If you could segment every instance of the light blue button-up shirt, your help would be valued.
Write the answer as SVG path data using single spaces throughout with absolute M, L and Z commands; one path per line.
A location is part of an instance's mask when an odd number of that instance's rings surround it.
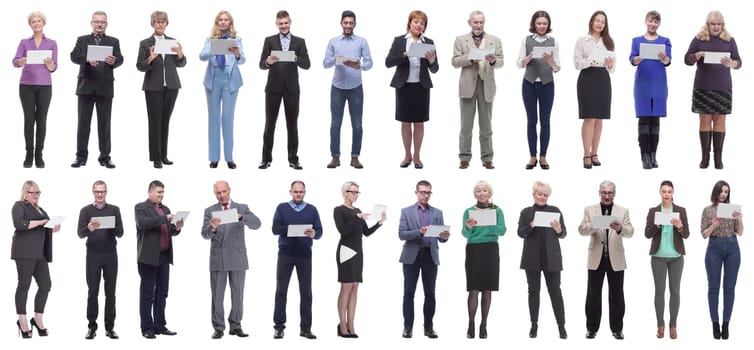
M 371 69 L 373 64 L 370 51 L 366 39 L 354 34 L 350 36 L 340 35 L 331 39 L 328 44 L 323 64 L 326 69 L 335 66 L 335 70 L 332 82 L 332 85 L 339 89 L 352 89 L 362 85 L 362 80 L 361 71 L 365 71 Z M 360 70 L 351 68 L 344 65 L 336 65 L 336 56 L 341 56 L 345 58 L 353 58 L 360 59 Z

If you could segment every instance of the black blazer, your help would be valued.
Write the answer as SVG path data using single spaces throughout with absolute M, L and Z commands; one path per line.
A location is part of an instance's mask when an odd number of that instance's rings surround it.
M 151 201 L 147 200 L 135 205 L 135 217 L 137 232 L 137 262 L 154 266 L 158 266 L 160 257 L 160 245 L 161 225 L 167 223 L 170 242 L 168 251 L 169 263 L 173 264 L 173 251 L 172 236 L 178 235 L 180 232 L 167 218 L 167 214 L 170 214 L 170 209 L 163 204 L 162 207 L 165 215 L 159 215 L 154 205 Z
M 406 49 L 406 41 L 405 34 L 395 37 L 390 50 L 385 61 L 387 68 L 397 66 L 396 70 L 393 76 L 390 86 L 396 88 L 403 87 L 408 79 L 410 67 L 408 57 L 403 56 Z M 435 62 L 430 65 L 427 59 L 421 57 L 420 64 L 420 83 L 424 88 L 428 89 L 433 87 L 429 72 L 436 73 L 439 68 L 438 60 L 436 56 Z M 422 37 L 423 42 L 429 44 L 434 44 L 433 40 L 426 37 Z
M 89 34 L 78 37 L 75 46 L 70 55 L 72 62 L 76 64 L 80 65 L 76 93 L 78 95 L 95 95 L 107 97 L 113 97 L 114 93 L 113 81 L 114 81 L 113 69 L 119 67 L 123 62 L 123 58 L 120 48 L 118 39 L 105 35 L 101 39 L 99 46 L 113 46 L 113 55 L 116 59 L 112 66 L 104 62 L 100 62 L 95 66 L 91 66 L 87 60 L 86 61 L 88 45 L 96 45 L 95 39 L 93 34 Z
M 165 85 L 169 89 L 180 89 L 181 85 L 177 71 L 177 67 L 183 67 L 187 64 L 185 55 L 180 60 L 177 55 L 164 55 L 158 54 L 151 64 L 147 63 L 150 55 L 150 48 L 155 45 L 156 40 L 153 35 L 140 42 L 136 65 L 137 70 L 145 73 L 142 88 L 145 91 L 160 91 Z M 174 39 L 170 37 L 165 36 L 165 39 Z M 163 77 L 163 69 L 164 71 L 164 80 Z
M 559 240 L 565 238 L 567 234 L 566 227 L 562 214 L 558 208 L 547 204 L 544 208 L 533 206 L 525 208 L 521 211 L 518 224 L 518 235 L 524 239 L 520 268 L 526 270 L 555 272 L 563 270 L 562 255 Z M 559 236 L 551 227 L 530 227 L 536 211 L 556 212 L 561 213 L 560 217 L 561 233 Z M 545 266 L 542 266 L 541 251 L 543 244 L 546 256 Z
M 266 60 L 270 55 L 272 50 L 282 50 L 279 33 L 265 38 L 262 51 L 259 65 L 262 70 L 269 70 L 267 81 L 265 88 L 265 93 L 279 93 L 286 92 L 292 94 L 298 94 L 300 90 L 298 78 L 298 67 L 305 69 L 310 69 L 310 61 L 304 38 L 291 35 L 291 39 L 289 47 L 289 51 L 295 51 L 296 58 L 296 62 L 279 62 L 270 66 L 266 65 Z
M 661 205 L 649 209 L 645 225 L 645 237 L 652 239 L 649 254 L 653 255 L 658 251 L 662 235 L 662 226 L 654 225 L 655 213 L 657 212 L 661 212 Z M 688 221 L 686 211 L 683 207 L 673 204 L 673 212 L 678 212 L 683 226 L 681 229 L 673 227 L 673 240 L 674 246 L 677 252 L 685 256 L 685 248 L 683 240 L 689 237 L 690 234 Z
M 15 230 L 13 236 L 11 251 L 11 259 L 22 259 L 45 260 L 52 263 L 52 229 L 39 226 L 29 230 L 29 222 L 33 220 L 48 220 L 49 218 L 46 212 L 42 208 L 38 211 L 29 203 L 25 201 L 18 201 L 13 205 L 12 212 L 12 219 Z

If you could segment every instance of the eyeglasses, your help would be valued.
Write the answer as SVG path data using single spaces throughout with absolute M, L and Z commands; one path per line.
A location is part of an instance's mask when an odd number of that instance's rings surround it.
M 425 196 L 431 196 L 433 192 L 431 191 L 417 191 L 418 194 Z
M 358 195 L 362 192 L 358 191 L 347 190 L 346 192 L 356 195 Z
M 92 192 L 96 195 L 102 195 L 106 194 L 107 191 L 94 191 Z
M 90 23 L 97 25 L 107 25 L 107 21 L 93 21 Z
M 600 195 L 604 196 L 608 196 L 611 197 L 615 195 L 615 192 L 611 191 L 602 191 L 601 190 Z
M 27 195 L 28 194 L 32 196 L 37 196 L 41 195 L 42 192 L 40 191 L 27 191 Z

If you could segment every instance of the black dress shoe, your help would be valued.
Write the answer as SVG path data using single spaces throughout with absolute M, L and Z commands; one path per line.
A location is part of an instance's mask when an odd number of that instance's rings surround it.
M 81 159 L 76 158 L 78 159 L 73 160 L 75 161 L 71 164 L 71 167 L 76 168 L 78 168 L 86 165 L 86 161 Z
M 109 169 L 112 169 L 116 167 L 114 163 L 109 159 L 105 160 L 101 160 L 99 161 L 100 165 L 105 167 Z
M 157 334 L 172 336 L 177 335 L 177 332 L 172 331 L 166 328 L 165 328 L 156 333 L 159 333 Z
M 586 335 L 586 339 L 594 339 L 596 336 L 596 332 L 594 331 L 587 331 Z M 614 332 L 613 334 L 615 334 Z
M 428 328 L 424 330 L 424 335 L 428 337 L 429 338 L 434 339 L 438 338 L 438 336 L 436 332 L 431 328 Z
M 537 160 L 535 159 L 533 163 L 527 163 L 525 167 L 526 170 L 530 170 L 537 166 Z
M 282 328 L 275 328 L 275 330 L 273 338 L 276 339 L 282 339 L 284 336 L 284 329 Z
M 147 330 L 142 332 L 143 337 L 149 339 L 155 339 L 156 337 L 155 332 L 151 330 Z
M 485 339 L 487 338 L 487 334 L 486 323 L 482 322 L 480 325 L 479 334 L 479 338 L 481 339 Z
M 303 330 L 300 332 L 300 336 L 309 339 L 317 339 L 316 335 L 315 335 L 309 330 Z
M 402 334 L 402 337 L 405 338 L 412 338 L 412 329 L 407 327 L 404 327 Z
M 416 169 L 423 169 L 424 165 L 423 167 L 423 163 L 414 163 L 415 170 Z
M 271 165 L 271 161 L 261 161 L 258 167 L 260 169 L 266 169 L 270 167 Z
M 624 338 L 624 336 L 622 332 L 613 332 L 612 334 L 615 339 L 619 340 L 623 340 Z
M 237 166 L 235 162 L 231 161 L 227 162 L 227 165 L 229 169 L 236 169 Z
M 298 161 L 293 161 L 295 162 L 289 162 L 289 167 L 290 167 L 296 170 L 302 170 L 303 168 Z
M 96 332 L 95 330 L 90 328 L 87 332 L 85 336 L 85 340 L 86 339 L 90 340 L 95 338 L 96 336 Z
M 106 336 L 111 339 L 119 339 L 119 335 L 113 330 L 106 330 Z
M 538 329 L 538 324 L 535 322 L 533 322 L 530 329 L 529 334 L 529 338 L 535 338 L 537 337 Z
M 469 339 L 471 339 L 475 337 L 475 324 L 473 321 L 468 323 L 467 333 L 466 337 Z
M 213 169 L 218 167 L 218 162 L 216 161 L 212 161 L 211 163 L 210 161 L 209 167 Z
M 406 168 L 411 164 L 412 160 L 407 160 L 409 161 L 402 162 L 398 165 L 402 168 Z
M 559 333 L 559 338 L 562 339 L 567 339 L 568 336 L 567 335 L 566 328 L 565 330 L 564 326 L 560 326 L 558 327 Z
M 161 167 L 162 169 L 162 162 L 160 161 L 154 161 L 153 164 L 154 168 L 160 169 Z
M 213 339 L 218 339 L 222 338 L 224 334 L 223 331 L 215 330 L 211 337 Z
M 229 335 L 235 335 L 239 337 L 247 337 L 250 335 L 246 333 L 240 328 L 236 328 L 238 329 L 232 329 L 229 331 Z
M 173 165 L 174 163 L 174 162 L 166 158 L 164 158 L 160 161 L 165 165 Z

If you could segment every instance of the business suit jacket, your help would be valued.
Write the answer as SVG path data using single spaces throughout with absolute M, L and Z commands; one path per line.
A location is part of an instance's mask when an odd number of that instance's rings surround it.
M 470 51 L 477 48 L 475 44 L 471 32 L 457 37 L 454 44 L 454 54 L 451 62 L 454 68 L 461 68 L 461 72 L 459 82 L 459 98 L 470 98 L 474 95 L 479 77 L 479 65 L 476 61 L 472 63 L 468 58 Z M 490 65 L 486 59 L 481 60 L 485 68 L 484 73 L 484 100 L 488 103 L 492 103 L 496 93 L 495 70 L 503 67 L 503 54 L 502 45 L 500 39 L 487 33 L 484 33 L 484 46 L 478 49 L 493 49 L 496 57 L 496 61 L 494 65 Z
M 614 271 L 623 271 L 627 267 L 626 262 L 624 245 L 622 238 L 629 238 L 633 236 L 634 229 L 630 221 L 628 210 L 615 204 L 614 203 L 611 212 L 611 216 L 615 216 L 620 218 L 619 220 L 622 225 L 622 229 L 620 233 L 612 229 L 608 229 L 608 250 L 611 266 Z M 584 208 L 584 217 L 578 229 L 579 233 L 584 236 L 590 236 L 590 240 L 588 248 L 587 268 L 591 270 L 598 270 L 603 254 L 603 245 L 604 229 L 592 228 L 592 218 L 596 216 L 602 216 L 601 203 Z
M 169 237 L 169 246 L 168 253 L 169 263 L 173 264 L 173 251 L 172 236 L 178 235 L 181 232 L 167 218 L 167 214 L 170 214 L 170 209 L 162 203 L 162 209 L 165 215 L 159 215 L 153 203 L 147 199 L 146 201 L 139 203 L 135 205 L 135 217 L 137 232 L 137 262 L 154 266 L 159 266 L 160 254 L 160 246 L 161 224 L 167 224 Z
M 213 233 L 209 222 L 212 218 L 212 212 L 223 210 L 222 204 L 217 203 L 205 209 L 201 234 L 203 238 L 211 240 L 210 257 L 209 267 L 211 271 L 237 271 L 248 270 L 249 267 L 245 239 L 244 226 L 253 229 L 258 229 L 261 225 L 259 218 L 251 212 L 247 205 L 231 201 L 229 204 L 229 209 L 235 208 L 241 217 L 237 222 L 219 225 Z
M 39 226 L 29 229 L 29 222 L 33 220 L 45 220 L 49 218 L 46 212 L 42 209 L 38 211 L 29 203 L 25 201 L 16 201 L 12 208 L 12 219 L 15 230 L 13 236 L 11 250 L 11 259 L 22 259 L 45 260 L 52 263 L 52 229 Z
M 652 239 L 649 254 L 653 255 L 658 251 L 662 234 L 662 227 L 654 224 L 655 213 L 661 212 L 661 205 L 649 209 L 646 221 L 645 230 L 645 237 Z M 690 233 L 686 211 L 683 207 L 673 204 L 673 213 L 678 212 L 683 226 L 681 229 L 673 228 L 673 241 L 675 249 L 681 254 L 685 256 L 685 248 L 683 240 L 684 239 L 688 238 Z
M 403 54 L 406 52 L 406 44 L 407 40 L 404 34 L 395 37 L 385 61 L 387 68 L 396 67 L 390 86 L 396 88 L 401 88 L 406 84 L 409 74 L 410 67 L 409 58 Z M 439 70 L 439 66 L 437 56 L 434 63 L 430 65 L 426 58 L 420 58 L 420 83 L 426 90 L 433 87 L 429 72 L 435 73 Z M 426 37 L 422 36 L 420 41 L 427 44 L 434 44 L 433 40 Z
M 229 88 L 231 93 L 237 92 L 243 84 L 243 80 L 238 66 L 246 62 L 245 56 L 243 52 L 242 41 L 239 36 L 234 39 L 239 49 L 240 58 L 236 60 L 235 55 L 229 53 L 225 55 L 226 59 L 226 65 L 225 70 L 227 74 L 229 71 Z M 208 61 L 208 63 L 203 82 L 204 87 L 209 90 L 213 90 L 213 83 L 215 68 L 217 64 L 215 57 L 211 52 L 211 38 L 207 38 L 199 57 L 201 61 Z
M 289 47 L 289 51 L 294 51 L 296 56 L 296 62 L 279 62 L 269 66 L 266 63 L 266 59 L 271 55 L 271 51 L 276 50 L 282 50 L 279 33 L 265 38 L 261 54 L 259 66 L 263 70 L 268 70 L 268 76 L 265 88 L 265 93 L 272 93 L 279 94 L 285 92 L 289 94 L 300 94 L 300 88 L 298 78 L 298 68 L 306 69 L 310 69 L 310 60 L 304 39 L 290 34 L 291 38 Z
M 415 261 L 421 246 L 422 240 L 422 236 L 419 231 L 421 227 L 417 210 L 419 204 L 415 204 L 402 209 L 401 212 L 399 227 L 399 238 L 404 241 L 402 252 L 399 261 L 404 264 L 413 264 Z M 444 225 L 444 221 L 442 211 L 429 205 L 430 225 Z M 439 249 L 438 242 L 446 242 L 447 240 L 439 238 L 431 238 L 430 250 L 433 261 L 436 265 L 440 265 L 439 254 Z
M 118 39 L 111 36 L 105 35 L 101 38 L 99 46 L 113 46 L 113 55 L 116 61 L 111 65 L 101 61 L 95 66 L 91 66 L 87 60 L 86 61 L 88 45 L 96 45 L 94 34 L 89 34 L 78 37 L 75 46 L 70 55 L 72 62 L 80 66 L 76 91 L 76 95 L 94 95 L 106 97 L 114 97 L 114 77 L 113 70 L 121 65 L 124 59 L 122 55 Z
M 562 255 L 559 240 L 565 238 L 567 234 L 566 228 L 562 214 L 558 208 L 550 205 L 543 207 L 533 206 L 525 208 L 520 213 L 518 225 L 518 236 L 524 239 L 520 268 L 525 270 L 538 271 L 554 272 L 563 270 Z M 536 211 L 556 212 L 561 213 L 560 218 L 561 234 L 559 235 L 550 227 L 530 227 Z M 541 266 L 540 247 L 541 244 L 545 244 L 546 258 L 545 266 Z
M 164 85 L 169 89 L 180 89 L 181 85 L 177 71 L 177 67 L 184 67 L 187 61 L 185 55 L 180 59 L 175 55 L 167 55 L 157 54 L 157 56 L 151 63 L 147 63 L 150 55 L 150 48 L 155 46 L 156 40 L 154 34 L 140 42 L 136 65 L 137 70 L 145 73 L 142 88 L 145 91 L 161 91 Z M 166 35 L 164 39 L 174 39 Z

